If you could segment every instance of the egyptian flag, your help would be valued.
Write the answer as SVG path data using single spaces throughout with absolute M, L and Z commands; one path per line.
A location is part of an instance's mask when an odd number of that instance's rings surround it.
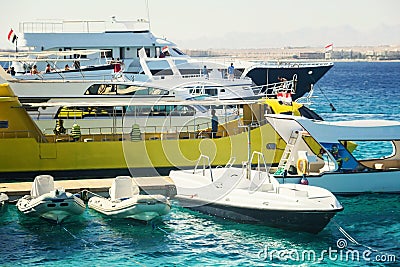
M 8 40 L 12 42 L 13 43 L 15 43 L 17 39 L 18 38 L 13 30 L 14 29 L 11 29 L 8 35 Z
M 333 49 L 333 43 L 329 44 L 325 46 L 325 51 L 332 51 Z
M 168 46 L 164 46 L 162 49 L 162 52 L 165 53 L 169 51 L 169 50 Z

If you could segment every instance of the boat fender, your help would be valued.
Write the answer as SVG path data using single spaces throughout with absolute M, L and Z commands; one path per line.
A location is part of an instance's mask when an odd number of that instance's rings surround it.
M 302 175 L 305 174 L 306 174 L 308 165 L 307 159 L 303 158 L 299 158 L 301 159 L 298 159 L 297 164 L 297 168 L 298 174 Z

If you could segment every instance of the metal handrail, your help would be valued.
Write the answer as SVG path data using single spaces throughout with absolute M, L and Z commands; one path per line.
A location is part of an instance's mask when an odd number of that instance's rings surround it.
M 212 171 L 210 160 L 210 158 L 208 156 L 201 154 L 197 162 L 193 171 L 193 174 L 195 174 L 198 166 L 199 165 L 201 160 L 203 159 L 203 176 L 205 176 L 206 165 L 205 160 L 209 161 L 208 162 L 208 167 L 210 171 L 211 178 L 211 182 L 213 182 L 214 181 Z
M 19 32 L 24 33 L 69 33 L 73 32 L 80 33 L 88 33 L 103 32 L 109 30 L 111 24 L 115 25 L 116 24 L 122 25 L 128 30 L 149 30 L 150 25 L 148 21 L 141 19 L 143 20 L 131 21 L 119 21 L 115 20 L 111 21 L 95 20 L 62 20 L 44 21 L 22 22 L 19 25 Z M 138 25 L 148 25 L 145 27 L 138 27 Z
M 263 154 L 263 153 L 256 151 L 255 150 L 252 154 L 249 164 L 250 167 L 252 162 L 255 156 L 257 156 L 257 166 L 256 170 L 258 171 L 259 176 L 259 180 L 261 180 L 261 166 L 260 159 L 262 159 L 262 162 L 264 166 L 265 170 L 267 170 L 267 167 L 264 155 Z M 271 183 L 270 175 L 266 172 L 268 176 L 269 182 Z
M 41 82 L 51 81 L 55 80 L 56 81 L 71 82 L 77 81 L 75 82 L 90 81 L 99 81 L 97 82 L 104 81 L 102 82 L 109 81 L 114 81 L 115 79 L 115 74 L 105 74 L 101 75 L 97 74 L 88 74 L 84 72 L 91 72 L 89 71 L 85 71 L 85 69 L 80 69 L 80 71 L 74 72 L 69 72 L 75 74 L 81 74 L 72 77 L 68 77 L 68 72 L 63 72 L 61 69 L 59 70 L 48 73 L 44 73 L 34 74 L 32 75 L 28 73 L 24 75 L 29 75 L 29 77 L 36 77 L 33 79 L 29 79 L 25 78 L 22 76 L 16 76 L 15 78 L 19 79 L 19 82 L 23 82 L 25 81 L 29 82 L 36 81 L 43 81 Z M 55 76 L 48 79 L 45 76 L 49 74 L 58 74 L 58 76 Z M 36 61 L 33 58 L 32 61 Z

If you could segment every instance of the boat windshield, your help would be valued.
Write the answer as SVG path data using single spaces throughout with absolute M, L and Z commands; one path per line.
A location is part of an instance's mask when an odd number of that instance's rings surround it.
M 118 84 L 94 84 L 89 87 L 85 93 L 85 95 L 168 95 L 170 91 L 162 89 L 151 87 L 134 85 Z
M 355 150 L 353 151 L 352 155 L 358 160 L 372 159 L 385 158 L 392 156 L 393 152 L 393 143 L 390 141 L 356 141 L 357 146 Z
M 126 116 L 164 116 L 194 116 L 196 112 L 194 107 L 189 106 L 169 105 L 150 105 L 148 106 L 130 106 L 117 108 L 115 107 L 106 107 L 102 106 L 100 107 L 65 107 L 59 108 L 55 117 L 57 119 L 65 119 L 78 118 L 82 119 L 89 118 L 119 117 Z

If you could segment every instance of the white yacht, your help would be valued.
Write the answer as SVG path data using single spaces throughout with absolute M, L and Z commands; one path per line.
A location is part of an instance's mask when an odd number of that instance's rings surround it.
M 185 77 L 178 74 L 175 76 L 156 76 L 141 74 L 134 75 L 131 80 L 123 76 L 119 79 L 99 79 L 95 80 L 59 79 L 26 79 L 19 76 L 13 77 L 7 74 L 0 65 L 0 81 L 5 82 L 9 82 L 14 91 L 19 97 L 21 103 L 30 102 L 43 102 L 51 99 L 55 99 L 67 97 L 78 98 L 97 97 L 118 98 L 125 97 L 129 98 L 134 97 L 164 97 L 174 98 L 182 100 L 201 97 L 208 97 L 220 100 L 247 99 L 257 99 L 265 96 L 265 93 L 260 93 L 261 87 L 255 86 L 249 78 L 244 78 L 232 80 L 220 77 L 212 72 L 206 77 L 199 75 Z M 266 85 L 274 93 L 284 89 L 283 82 Z M 285 89 L 289 88 L 293 93 L 295 89 L 295 79 L 287 83 Z
M 23 33 L 26 49 L 36 52 L 42 51 L 67 52 L 78 50 L 87 50 L 100 49 L 106 51 L 100 54 L 74 55 L 64 55 L 64 60 L 69 60 L 71 65 L 78 58 L 85 61 L 85 65 L 106 65 L 113 60 L 119 59 L 124 65 L 124 71 L 127 75 L 140 73 L 144 72 L 139 61 L 139 52 L 143 47 L 148 58 L 163 58 L 173 61 L 183 75 L 200 74 L 205 65 L 208 70 L 215 70 L 226 75 L 226 65 L 208 60 L 191 58 L 185 54 L 172 42 L 166 39 L 156 37 L 149 29 L 149 22 L 145 20 L 131 21 L 119 21 L 114 18 L 110 21 L 45 21 L 21 22 L 19 31 Z M 296 74 L 298 78 L 298 84 L 296 94 L 292 96 L 294 100 L 302 96 L 307 92 L 311 90 L 313 85 L 334 65 L 330 62 L 314 63 L 268 63 L 256 64 L 248 62 L 235 62 L 235 77 L 250 77 L 258 86 L 278 82 L 278 76 L 290 80 Z M 149 62 L 149 68 L 153 75 L 173 75 L 173 71 L 166 60 Z M 30 66 L 22 64 L 15 64 L 16 71 L 25 73 Z M 40 69 L 44 70 L 45 64 L 41 63 Z
M 294 75 L 291 81 L 286 80 L 261 86 L 255 86 L 251 79 L 246 77 L 234 79 L 229 79 L 221 74 L 221 70 L 212 70 L 204 69 L 202 74 L 188 75 L 183 75 L 171 59 L 148 58 L 143 47 L 139 52 L 140 64 L 145 74 L 126 75 L 122 70 L 114 75 L 107 76 L 95 67 L 86 67 L 83 72 L 51 70 L 46 73 L 38 73 L 26 74 L 11 76 L 0 66 L 0 81 L 9 82 L 22 103 L 29 102 L 43 102 L 55 98 L 71 97 L 75 98 L 104 96 L 110 98 L 119 97 L 171 97 L 179 99 L 202 98 L 206 97 L 221 100 L 231 100 L 236 99 L 240 100 L 255 99 L 267 96 L 266 91 L 270 92 L 275 98 L 278 93 L 283 91 L 288 92 L 293 96 L 296 92 L 297 75 Z M 160 64 L 165 61 L 173 72 L 173 75 L 153 75 L 148 64 L 155 63 Z M 41 61 L 52 62 L 58 60 L 50 58 L 41 58 Z M 102 76 L 93 76 L 93 73 L 98 73 Z M 50 55 L 46 51 L 45 55 Z M 83 53 L 87 55 L 92 53 Z
M 332 122 L 311 120 L 303 117 L 277 114 L 268 114 L 264 116 L 277 133 L 287 144 L 274 175 L 280 182 L 298 183 L 306 177 L 308 184 L 325 188 L 336 194 L 387 193 L 400 193 L 400 187 L 400 122 L 384 120 L 368 120 L 340 121 Z M 370 156 L 367 152 L 372 150 L 376 152 L 383 149 L 383 156 Z

